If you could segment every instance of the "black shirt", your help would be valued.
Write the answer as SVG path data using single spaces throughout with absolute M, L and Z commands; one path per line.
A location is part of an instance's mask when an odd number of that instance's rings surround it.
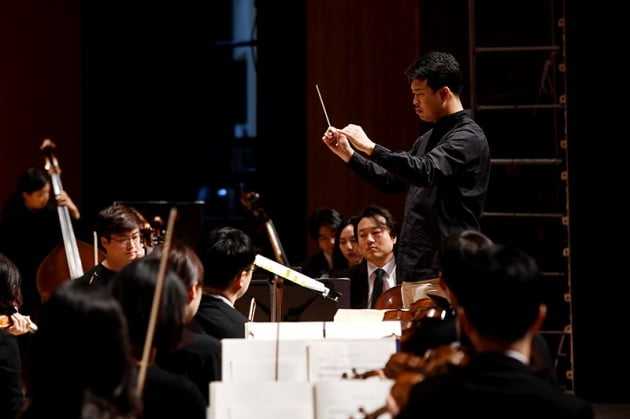
M 396 247 L 397 281 L 415 281 L 437 277 L 437 262 L 436 254 L 445 239 L 457 231 L 468 229 L 480 230 L 479 222 L 485 201 L 490 171 L 490 152 L 484 132 L 464 110 L 442 118 L 435 123 L 433 128 L 417 139 L 410 151 L 392 151 L 378 144 L 369 158 L 356 152 L 347 164 L 359 175 L 386 192 L 407 192 L 403 220 Z

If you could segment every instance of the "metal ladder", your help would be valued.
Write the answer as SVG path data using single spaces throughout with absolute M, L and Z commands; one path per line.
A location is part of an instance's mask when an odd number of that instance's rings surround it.
M 486 132 L 492 156 L 492 171 L 486 207 L 482 219 L 482 231 L 497 242 L 512 244 L 536 257 L 548 290 L 549 315 L 542 332 L 553 354 L 559 384 L 569 393 L 574 393 L 570 241 L 568 147 L 566 115 L 565 0 L 522 0 L 505 2 L 500 0 L 468 0 L 470 110 L 473 117 Z

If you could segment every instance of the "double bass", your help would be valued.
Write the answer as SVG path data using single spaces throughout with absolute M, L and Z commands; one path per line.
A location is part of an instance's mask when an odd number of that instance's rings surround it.
M 260 194 L 253 191 L 246 191 L 242 190 L 240 198 L 241 204 L 252 213 L 256 220 L 263 223 L 265 231 L 268 237 L 275 258 L 277 262 L 285 266 L 289 265 L 287 257 L 279 238 L 272 220 L 270 219 L 265 210 L 258 205 L 258 201 L 260 198 Z M 274 322 L 278 322 L 282 321 L 284 291 L 284 279 L 275 275 L 270 284 L 270 305 L 271 309 L 270 320 Z
M 63 242 L 44 258 L 37 269 L 36 278 L 36 283 L 42 302 L 46 301 L 57 287 L 66 280 L 75 279 L 83 275 L 84 269 L 94 266 L 105 257 L 104 253 L 88 243 L 76 239 L 69 209 L 63 205 L 58 205 L 57 209 L 61 230 Z M 57 146 L 49 139 L 45 139 L 40 147 L 45 157 L 45 168 L 50 176 L 52 189 L 57 200 L 63 190 L 61 180 L 61 169 L 57 158 L 53 153 L 53 149 Z

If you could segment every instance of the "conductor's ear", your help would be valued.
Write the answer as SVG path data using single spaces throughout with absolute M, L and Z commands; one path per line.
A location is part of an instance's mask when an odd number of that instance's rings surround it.
M 439 94 L 442 101 L 444 101 L 448 96 L 450 92 L 450 89 L 446 86 L 439 89 Z

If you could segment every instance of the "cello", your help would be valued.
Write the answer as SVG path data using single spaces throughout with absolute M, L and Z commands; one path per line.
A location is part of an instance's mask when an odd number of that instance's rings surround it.
M 85 268 L 94 266 L 105 257 L 104 253 L 91 245 L 76 239 L 68 206 L 58 205 L 57 207 L 63 242 L 44 258 L 37 269 L 36 278 L 36 283 L 42 302 L 47 300 L 59 284 L 68 279 L 75 279 L 83 275 Z M 45 157 L 45 168 L 50 175 L 52 190 L 57 200 L 63 190 L 60 176 L 61 170 L 57 157 L 53 153 L 53 149 L 57 146 L 49 139 L 45 139 L 40 147 Z

